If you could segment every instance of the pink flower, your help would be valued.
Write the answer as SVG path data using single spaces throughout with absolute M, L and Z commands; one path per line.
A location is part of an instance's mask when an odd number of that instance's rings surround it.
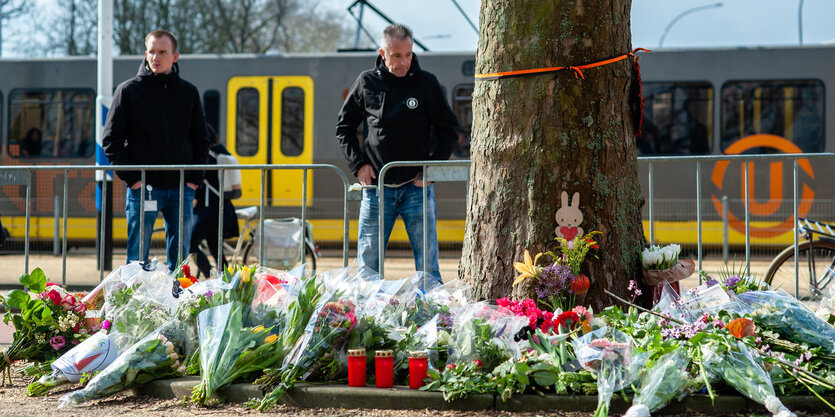
M 111 323 L 110 321 L 106 319 L 101 324 L 101 329 L 103 330 L 107 330 L 111 327 Z
M 46 296 L 43 298 L 48 298 L 56 306 L 62 303 L 61 297 L 59 292 L 55 290 L 51 290 L 46 293 Z
M 543 311 L 542 314 L 543 318 L 547 321 L 549 321 L 553 319 L 554 315 L 552 312 L 547 311 Z
M 46 283 L 45 287 L 55 286 L 59 285 L 58 284 L 50 282 L 49 282 L 47 283 Z
M 536 303 L 534 300 L 530 299 L 526 299 L 521 303 L 523 307 L 524 308 L 528 310 L 536 310 L 537 308 Z
M 483 366 L 483 364 L 481 360 L 480 359 L 477 359 L 473 360 L 473 362 L 476 366 L 478 368 L 482 368 Z
M 594 317 L 593 316 L 591 312 L 583 306 L 576 306 L 572 311 L 576 313 L 580 316 L 581 319 L 590 320 Z
M 86 313 L 87 307 L 85 304 L 77 303 L 73 309 L 73 313 L 74 312 L 83 316 Z
M 63 336 L 59 335 L 52 338 L 51 338 L 49 342 L 52 348 L 57 351 L 61 349 L 66 346 L 66 340 Z
M 538 318 L 536 314 L 530 314 L 527 316 L 529 320 L 529 326 L 532 328 L 536 328 L 538 320 Z
M 507 297 L 503 297 L 496 300 L 497 305 L 501 307 L 509 308 L 510 302 L 510 301 Z
M 523 308 L 518 304 L 514 304 L 516 305 L 512 305 L 509 307 L 512 312 L 516 315 L 519 316 L 524 315 L 523 312 Z
M 446 366 L 447 371 L 448 370 L 452 370 L 456 368 L 456 365 L 452 363 L 448 364 Z
M 61 305 L 65 310 L 70 311 L 74 309 L 75 308 L 76 300 L 74 296 L 67 294 L 61 302 Z

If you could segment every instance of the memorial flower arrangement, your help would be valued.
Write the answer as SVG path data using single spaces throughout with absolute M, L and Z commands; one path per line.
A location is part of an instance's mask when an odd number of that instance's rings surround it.
M 19 279 L 25 290 L 14 289 L 0 299 L 6 310 L 3 320 L 5 324 L 11 323 L 15 329 L 11 345 L 3 351 L 3 360 L 0 364 L 0 372 L 11 382 L 10 367 L 15 361 L 24 360 L 37 363 L 49 363 L 88 337 L 90 332 L 84 327 L 84 318 L 86 307 L 80 300 L 83 294 L 74 295 L 69 293 L 61 286 L 47 281 L 46 276 L 39 267 L 30 273 L 21 275 Z
M 519 285 L 529 279 L 536 280 L 535 291 L 538 302 L 555 312 L 569 310 L 582 301 L 588 291 L 590 284 L 589 277 L 582 273 L 582 265 L 589 253 L 596 258 L 593 250 L 598 250 L 599 246 L 593 237 L 601 232 L 593 231 L 582 237 L 576 237 L 569 241 L 561 237 L 554 238 L 559 242 L 556 252 L 539 253 L 532 259 L 529 251 L 525 250 L 523 262 L 514 262 L 514 267 L 519 274 L 514 280 L 513 285 Z M 545 254 L 553 260 L 545 266 L 538 265 L 538 261 Z
M 120 352 L 119 357 L 82 388 L 61 397 L 64 406 L 101 398 L 155 379 L 182 376 L 189 367 L 202 378 L 192 400 L 207 405 L 218 388 L 234 381 L 256 381 L 267 386 L 268 394 L 250 404 L 266 410 L 299 381 L 344 382 L 346 348 L 392 349 L 394 380 L 402 383 L 410 371 L 405 353 L 411 350 L 428 350 L 429 372 L 423 390 L 441 392 L 448 401 L 474 393 L 496 394 L 505 401 L 521 393 L 598 395 L 597 415 L 606 415 L 611 397 L 618 391 L 633 402 L 629 416 L 643 416 L 703 388 L 712 396 L 733 388 L 781 416 L 788 416 L 776 396 L 804 392 L 822 396 L 835 394 L 835 361 L 831 353 L 835 330 L 796 300 L 781 291 L 762 290 L 739 273 L 705 284 L 705 288 L 716 288 L 736 301 L 708 309 L 688 298 L 690 293 L 684 290 L 680 299 L 664 285 L 665 300 L 646 312 L 633 304 L 641 291 L 633 280 L 626 289 L 632 295 L 619 301 L 629 309 L 613 306 L 596 313 L 566 301 L 565 308 L 549 312 L 547 304 L 535 299 L 468 303 L 459 295 L 423 293 L 397 283 L 384 287 L 376 282 L 353 281 L 350 272 L 300 279 L 269 272 L 273 282 L 260 270 L 232 266 L 219 277 L 195 283 L 172 298 L 172 276 L 159 277 L 159 289 L 148 283 L 154 280 L 125 279 L 104 296 L 107 317 L 96 337 L 145 333 L 139 328 L 155 314 L 169 319 Z M 560 252 L 549 265 L 525 264 L 537 280 L 543 279 L 544 269 L 552 267 L 565 292 L 579 298 L 590 285 L 572 270 L 571 255 Z M 43 291 L 28 293 L 30 302 L 48 303 L 66 313 L 75 309 L 61 291 L 49 296 L 44 278 Z M 52 386 L 71 383 L 56 375 L 29 386 L 32 395 L 46 394 Z M 569 250 L 585 245 L 593 252 L 592 240 L 579 238 Z M 34 319 L 26 318 L 20 324 L 33 327 Z M 132 320 L 118 310 L 132 309 Z M 143 310 L 156 305 L 165 307 L 161 310 Z M 46 339 L 41 346 L 55 350 Z

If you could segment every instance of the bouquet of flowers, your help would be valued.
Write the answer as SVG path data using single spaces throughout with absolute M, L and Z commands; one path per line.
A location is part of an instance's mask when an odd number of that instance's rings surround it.
M 639 385 L 636 389 L 636 394 L 633 399 L 633 404 L 624 415 L 628 417 L 649 417 L 651 412 L 659 410 L 675 399 L 680 399 L 688 394 L 688 382 L 691 376 L 687 370 L 690 360 L 685 349 L 680 349 L 666 354 L 646 367 Z
M 97 375 L 83 388 L 64 395 L 59 399 L 59 408 L 80 404 L 93 399 L 102 398 L 132 387 L 144 384 L 156 379 L 180 376 L 185 372 L 185 366 L 180 362 L 180 357 L 184 354 L 181 336 L 183 333 L 182 324 L 176 321 L 170 321 L 121 353 L 117 359 Z
M 784 337 L 795 342 L 804 343 L 811 347 L 819 346 L 823 352 L 829 355 L 835 355 L 835 328 L 815 315 L 812 311 L 799 301 L 782 290 L 774 291 L 751 291 L 742 294 L 738 297 L 752 309 L 751 317 L 758 326 L 779 333 Z
M 539 302 L 555 312 L 569 310 L 575 306 L 578 300 L 582 300 L 588 292 L 590 281 L 588 277 L 581 272 L 582 265 L 590 251 L 600 249 L 597 243 L 592 236 L 601 232 L 594 231 L 584 236 L 568 241 L 560 237 L 555 238 L 559 241 L 558 254 L 551 252 L 537 254 L 532 260 L 529 251 L 524 251 L 524 262 L 515 262 L 514 267 L 520 274 L 515 278 L 513 286 L 520 284 L 529 278 L 533 278 L 537 281 L 535 289 Z M 552 258 L 553 262 L 543 267 L 536 264 L 540 257 L 545 254 Z
M 234 381 L 254 374 L 281 363 L 302 335 L 321 297 L 320 289 L 315 277 L 303 280 L 297 296 L 289 305 L 286 310 L 276 310 L 276 316 L 266 324 L 252 327 L 244 327 L 244 314 L 250 307 L 236 302 L 208 309 L 199 314 L 201 383 L 193 390 L 192 401 L 205 404 L 216 389 Z
M 285 366 L 265 372 L 265 375 L 255 382 L 269 386 L 278 383 L 276 387 L 262 399 L 258 406 L 258 410 L 265 410 L 273 407 L 279 398 L 300 379 L 305 379 L 313 372 L 318 370 L 326 375 L 334 369 L 328 367 L 333 358 L 323 360 L 326 356 L 343 348 L 351 331 L 357 323 L 353 302 L 331 301 L 318 308 L 318 311 L 305 329 L 305 335 L 299 341 L 292 353 L 285 358 Z
M 572 341 L 576 357 L 583 368 L 597 374 L 598 384 L 598 406 L 594 414 L 595 417 L 607 416 L 612 395 L 633 381 L 641 364 L 633 358 L 632 338 L 616 329 L 605 327 L 587 334 L 580 338 Z
M 15 330 L 12 343 L 3 353 L 4 359 L 0 364 L 0 372 L 11 381 L 11 375 L 7 375 L 13 362 L 24 359 L 35 362 L 50 362 L 69 350 L 89 336 L 87 329 L 83 326 L 86 307 L 75 295 L 67 293 L 65 289 L 54 283 L 48 283 L 45 275 L 39 267 L 28 274 L 21 275 L 20 282 L 26 290 L 11 290 L 6 296 L 0 298 L 7 312 L 3 319 L 4 323 L 13 323 Z M 17 314 L 10 312 L 13 308 L 21 311 Z
M 96 372 L 104 369 L 114 361 L 119 355 L 119 351 L 106 332 L 100 331 L 76 346 L 50 364 L 52 372 L 42 376 L 36 381 L 29 384 L 26 392 L 27 396 L 40 396 L 44 395 L 53 388 L 66 384 L 79 382 L 83 374 Z
M 670 244 L 663 247 L 652 245 L 642 251 L 642 274 L 644 284 L 653 287 L 652 298 L 652 303 L 657 303 L 661 296 L 662 288 L 662 284 L 666 282 L 672 285 L 673 289 L 677 292 L 679 291 L 679 286 L 678 282 L 692 275 L 695 269 L 695 263 L 691 260 L 679 260 L 679 255 L 681 251 L 681 247 L 676 244 Z
M 262 326 L 252 327 L 244 327 L 244 309 L 251 308 L 238 303 L 232 303 L 202 311 L 198 317 L 200 340 L 200 353 L 201 383 L 194 388 L 191 400 L 204 405 L 216 389 L 239 378 L 267 368 L 283 358 L 289 348 L 276 343 L 279 335 L 272 333 L 273 327 L 266 328 Z
M 763 368 L 758 355 L 740 341 L 734 344 L 716 343 L 706 343 L 701 345 L 701 361 L 704 367 L 712 374 L 725 380 L 728 384 L 747 397 L 754 401 L 764 405 L 773 415 L 781 417 L 791 417 L 795 416 L 780 401 L 776 396 L 769 374 Z
M 653 270 L 662 270 L 671 268 L 679 263 L 679 255 L 681 251 L 680 245 L 674 244 L 670 244 L 663 247 L 652 245 L 642 251 L 642 264 L 644 269 Z
M 457 316 L 451 333 L 453 337 L 448 363 L 457 365 L 475 360 L 479 360 L 488 372 L 510 357 L 520 357 L 522 344 L 518 339 L 514 340 L 522 328 L 529 324 L 530 320 L 523 316 L 518 316 L 506 308 L 488 305 L 482 302 L 472 305 Z

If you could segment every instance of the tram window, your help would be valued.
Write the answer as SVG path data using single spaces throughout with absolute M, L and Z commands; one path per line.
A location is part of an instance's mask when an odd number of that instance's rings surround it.
M 665 83 L 655 82 L 643 83 L 643 92 L 644 108 L 641 137 L 636 138 L 638 155 L 681 155 L 710 153 L 711 148 L 711 132 L 713 128 L 712 108 L 713 88 L 709 83 L 699 82 Z
M 257 154 L 259 146 L 259 93 L 257 89 L 253 88 L 241 88 L 236 95 L 236 121 L 235 152 L 240 156 L 253 156 Z
M 216 90 L 207 90 L 203 96 L 203 105 L 205 116 L 207 123 L 215 129 L 215 131 L 220 132 L 219 127 L 220 99 L 220 93 Z
M 12 90 L 9 95 L 9 139 L 7 151 L 12 156 L 19 157 L 76 158 L 92 156 L 95 150 L 94 128 L 95 124 L 95 93 L 89 89 L 50 89 L 46 90 Z
M 472 108 L 472 101 L 473 85 L 463 85 L 454 87 L 453 94 L 453 110 L 459 123 L 458 140 L 454 146 L 453 153 L 456 157 L 465 158 L 470 158 L 470 152 L 471 128 L 473 119 Z
M 818 80 L 771 80 L 763 81 L 728 82 L 722 87 L 722 126 L 721 143 L 723 151 L 739 139 L 756 134 L 769 134 L 782 137 L 794 143 L 804 152 L 822 152 L 824 148 L 824 119 L 825 91 L 823 83 Z M 775 153 L 780 151 L 769 146 L 747 149 L 744 153 Z
M 304 90 L 298 87 L 289 87 L 282 90 L 281 113 L 281 138 L 280 145 L 282 154 L 286 156 L 297 156 L 301 155 L 304 149 L 304 116 L 305 99 Z

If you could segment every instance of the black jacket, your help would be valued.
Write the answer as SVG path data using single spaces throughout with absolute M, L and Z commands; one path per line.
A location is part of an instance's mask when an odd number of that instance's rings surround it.
M 103 132 L 102 144 L 104 152 L 112 165 L 159 165 L 182 164 L 206 164 L 208 155 L 208 139 L 205 120 L 198 90 L 194 85 L 180 78 L 177 63 L 170 74 L 153 74 L 144 59 L 137 75 L 119 85 L 116 90 Z M 167 171 L 146 171 L 146 182 L 156 188 L 167 189 L 179 187 L 179 173 Z M 120 178 L 130 185 L 140 180 L 140 171 L 116 171 Z M 203 171 L 185 171 L 185 182 L 199 184 L 203 177 Z
M 344 102 L 338 117 L 336 135 L 353 175 L 365 164 L 372 164 L 376 175 L 386 163 L 394 161 L 425 160 L 444 160 L 448 159 L 457 140 L 457 120 L 445 99 L 437 78 L 432 74 L 421 69 L 414 55 L 407 76 L 398 77 L 388 71 L 379 55 L 375 68 L 365 71 L 358 76 Z M 398 184 L 411 180 L 420 171 L 419 167 L 393 169 L 386 174 L 385 183 Z M 364 140 L 361 148 L 356 133 L 360 123 L 364 123 Z

